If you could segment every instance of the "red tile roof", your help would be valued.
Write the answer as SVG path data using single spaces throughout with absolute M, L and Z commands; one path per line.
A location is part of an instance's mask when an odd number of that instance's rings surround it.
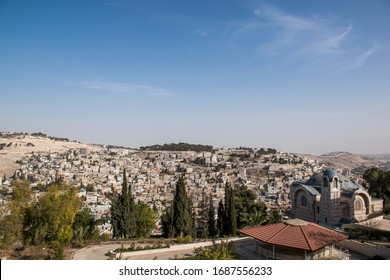
M 271 224 L 254 228 L 248 228 L 239 230 L 239 232 L 251 237 L 269 244 L 282 246 L 299 249 L 310 251 L 315 251 L 348 238 L 347 236 L 329 229 L 323 227 L 317 224 L 296 219 L 286 221 L 274 224 Z

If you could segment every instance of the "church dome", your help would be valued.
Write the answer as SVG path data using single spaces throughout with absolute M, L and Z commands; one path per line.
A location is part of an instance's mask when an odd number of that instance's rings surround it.
M 339 177 L 339 174 L 337 173 L 338 172 L 332 169 L 328 169 L 323 172 L 323 176 L 326 176 L 330 179 L 328 180 L 332 180 L 335 177 L 337 177 L 335 176 Z
M 348 178 L 342 175 L 336 171 L 332 169 L 328 169 L 326 170 L 318 173 L 309 178 L 306 182 L 303 182 L 304 185 L 307 185 L 319 188 L 320 187 L 322 186 L 323 181 L 323 176 L 327 176 L 328 177 L 330 181 L 332 181 L 334 177 L 338 177 L 341 189 L 342 190 L 350 192 L 354 192 L 358 189 L 363 189 L 363 187 L 359 184 L 355 182 L 353 182 Z

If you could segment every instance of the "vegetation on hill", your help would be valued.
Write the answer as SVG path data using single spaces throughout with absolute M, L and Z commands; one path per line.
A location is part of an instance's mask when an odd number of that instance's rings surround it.
M 276 211 L 272 211 L 271 214 L 267 214 L 267 206 L 261 202 L 257 202 L 255 193 L 244 185 L 238 185 L 233 189 L 228 183 L 225 188 L 225 192 L 224 203 L 222 200 L 219 202 L 218 209 L 217 230 L 220 237 L 227 236 L 236 236 L 236 230 L 246 227 L 252 227 L 281 221 L 281 215 Z
M 390 212 L 390 171 L 386 171 L 375 167 L 368 169 L 364 172 L 363 177 L 368 184 L 366 187 L 368 187 L 368 191 L 370 195 L 374 197 L 383 199 L 384 205 L 384 212 Z
M 109 149 L 131 149 L 133 148 L 123 146 L 113 145 L 107 145 L 106 148 Z
M 205 152 L 209 152 L 213 151 L 213 146 L 209 145 L 193 144 L 184 143 L 180 143 L 174 144 L 176 143 L 170 143 L 172 144 L 168 144 L 158 145 L 160 144 L 149 146 L 142 146 L 141 145 L 140 150 L 159 151 L 188 151 Z
M 68 142 L 72 142 L 68 139 L 69 138 L 61 137 L 49 136 L 46 134 L 41 132 L 31 133 L 15 132 L 13 133 L 2 133 L 1 132 L 0 137 L 4 138 L 8 138 L 23 137 L 31 135 L 31 136 L 38 137 L 47 138 L 55 141 Z M 73 142 L 77 142 L 75 141 L 71 141 Z
M 6 207 L 1 208 L 0 223 L 0 254 L 2 255 L 5 251 L 16 247 L 19 252 L 27 249 L 25 248 L 34 248 L 35 251 L 39 250 L 41 256 L 30 256 L 34 259 L 42 258 L 43 251 L 52 253 L 46 253 L 44 258 L 57 259 L 62 259 L 65 246 L 72 245 L 81 246 L 85 240 L 97 239 L 99 235 L 95 228 L 95 222 L 89 210 L 81 209 L 81 201 L 77 194 L 76 188 L 64 184 L 60 182 L 47 187 L 47 191 L 39 196 L 37 200 L 33 199 L 33 193 L 28 181 L 12 180 L 13 192 Z
M 180 178 L 176 186 L 176 191 L 172 205 L 167 207 L 161 216 L 161 220 L 163 235 L 167 237 L 188 236 L 200 238 L 210 238 L 230 236 L 235 236 L 237 229 L 249 226 L 256 226 L 271 223 L 275 223 L 281 221 L 281 217 L 276 210 L 268 214 L 266 204 L 256 201 L 256 194 L 244 185 L 238 185 L 233 188 L 226 183 L 224 199 L 220 199 L 216 212 L 213 203 L 212 196 L 203 193 L 202 199 L 199 203 L 197 212 L 193 209 L 192 204 L 187 196 L 184 179 Z
M 163 233 L 165 237 L 190 236 L 194 237 L 196 234 L 195 219 L 191 199 L 187 196 L 186 185 L 183 177 L 180 177 L 176 185 L 175 193 L 173 203 L 172 201 L 172 206 L 168 207 L 162 215 L 161 218 Z
M 155 227 L 155 220 L 154 211 L 143 202 L 134 203 L 134 198 L 132 194 L 131 187 L 127 182 L 126 172 L 124 169 L 123 177 L 122 190 L 120 194 L 113 193 L 111 208 L 111 218 L 113 229 L 113 238 L 119 238 L 148 237 L 150 233 Z
M 69 142 L 70 140 L 68 138 L 60 137 L 48 136 L 48 135 L 41 132 L 37 132 L 39 133 L 31 133 L 31 136 L 39 137 L 48 138 L 52 140 L 65 142 Z

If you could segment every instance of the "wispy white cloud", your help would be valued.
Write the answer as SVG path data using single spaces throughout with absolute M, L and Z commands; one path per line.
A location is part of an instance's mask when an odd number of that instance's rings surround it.
M 311 14 L 305 15 L 288 12 L 271 5 L 267 4 L 254 9 L 252 16 L 242 21 L 229 22 L 226 26 L 224 35 L 229 37 L 237 49 L 245 48 L 246 53 L 250 49 L 255 60 L 265 59 L 268 69 L 285 69 L 289 65 L 293 65 L 297 71 L 303 71 L 323 75 L 333 74 L 339 71 L 353 70 L 364 66 L 379 50 L 384 49 L 384 45 L 372 44 L 366 39 L 368 34 L 360 34 L 359 29 L 351 20 L 331 15 Z
M 275 25 L 292 30 L 298 31 L 303 30 L 311 29 L 316 27 L 316 22 L 311 20 L 296 16 L 285 13 L 279 10 L 272 6 L 263 6 L 253 12 L 255 15 L 261 18 L 270 24 Z
M 318 35 L 317 37 L 311 38 L 312 40 L 308 42 L 308 46 L 311 51 L 315 54 L 319 55 L 323 55 L 341 52 L 343 52 L 342 45 L 348 35 L 352 30 L 352 22 L 348 26 L 339 28 L 331 28 L 325 27 L 321 28 L 323 33 Z
M 196 32 L 195 33 L 203 37 L 207 37 L 208 35 L 208 33 L 202 30 L 198 29 L 194 31 Z
M 379 46 L 377 44 L 365 51 L 360 53 L 356 56 L 353 59 L 348 65 L 341 68 L 340 69 L 340 70 L 344 70 L 355 69 L 362 67 L 368 59 L 370 57 L 379 50 Z
M 339 22 L 332 20 L 323 19 L 318 17 L 301 17 L 289 14 L 272 7 L 267 6 L 254 12 L 260 19 L 269 23 L 269 25 L 276 28 L 275 34 L 265 45 L 268 49 L 272 47 L 280 50 L 278 54 L 305 56 L 318 56 L 341 52 L 343 44 L 352 30 L 352 23 L 345 24 L 345 22 Z
M 152 86 L 147 85 L 129 84 L 125 83 L 107 82 L 103 82 L 98 80 L 96 81 L 85 81 L 82 83 L 82 87 L 92 89 L 110 92 L 114 93 L 133 94 L 143 94 L 153 96 L 172 97 L 176 96 L 172 91 Z
M 112 92 L 119 93 L 126 93 L 128 90 L 128 85 L 123 83 L 102 82 L 100 82 L 102 81 L 85 81 L 82 83 L 82 87 L 85 88 L 94 89 Z
M 349 21 L 324 18 L 318 16 L 299 16 L 288 13 L 270 5 L 264 5 L 253 11 L 255 17 L 248 21 L 232 24 L 228 26 L 228 31 L 241 36 L 248 35 L 257 37 L 259 54 L 270 57 L 281 56 L 279 55 L 300 57 L 309 56 L 319 56 L 344 52 L 344 43 L 348 42 L 348 37 L 351 33 L 354 25 Z

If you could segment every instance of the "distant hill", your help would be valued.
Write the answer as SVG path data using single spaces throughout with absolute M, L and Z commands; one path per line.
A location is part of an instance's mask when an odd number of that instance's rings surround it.
M 43 152 L 63 152 L 69 149 L 91 148 L 96 149 L 100 147 L 93 145 L 82 144 L 75 141 L 71 141 L 67 138 L 47 136 L 46 134 L 40 133 L 8 133 L 2 132 L 0 135 L 0 177 L 4 174 L 9 178 L 19 166 L 16 161 L 20 160 L 27 154 L 32 152 L 36 153 Z
M 103 145 L 87 144 L 83 144 L 76 141 L 72 141 L 67 138 L 49 136 L 41 132 L 35 133 L 18 133 L 0 132 L 0 177 L 4 174 L 9 178 L 19 166 L 16 161 L 20 160 L 27 154 L 34 152 L 63 152 L 69 149 L 74 149 L 87 148 L 97 150 L 103 149 Z M 303 155 L 326 165 L 327 167 L 341 169 L 347 168 L 357 174 L 362 174 L 367 169 L 373 167 L 378 167 L 385 170 L 390 170 L 390 154 L 368 155 L 360 155 L 342 151 L 328 153 L 320 156 L 308 155 Z M 139 147 L 141 151 L 185 151 L 208 152 L 212 152 L 214 148 L 210 145 L 182 143 L 165 144 Z M 118 148 L 129 149 L 128 147 L 108 145 L 105 148 Z M 277 151 L 272 149 L 268 149 L 268 151 Z
M 188 151 L 205 152 L 209 152 L 213 151 L 213 146 L 209 145 L 194 144 L 184 143 L 180 143 L 174 144 L 176 143 L 172 143 L 170 144 L 156 145 L 148 146 L 144 146 L 140 147 L 140 150 L 159 151 Z
M 308 156 L 311 158 L 317 160 L 326 164 L 327 166 L 342 169 L 346 168 L 351 170 L 356 174 L 363 174 L 366 169 L 373 167 L 378 167 L 385 170 L 390 170 L 390 155 L 387 154 L 369 155 L 353 154 L 348 152 L 342 151 L 342 152 L 338 151 L 336 152 L 332 152 L 318 156 Z

